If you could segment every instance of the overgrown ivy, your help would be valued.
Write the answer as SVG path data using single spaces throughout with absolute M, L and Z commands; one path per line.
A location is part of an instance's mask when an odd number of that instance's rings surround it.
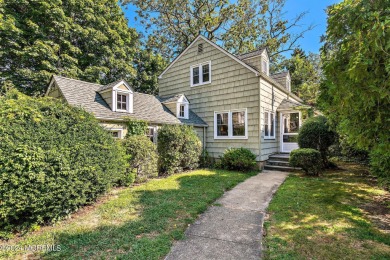
M 146 132 L 148 127 L 148 123 L 146 122 L 147 121 L 130 118 L 129 118 L 126 123 L 127 125 L 127 129 L 128 131 L 126 137 L 140 135 L 145 135 Z

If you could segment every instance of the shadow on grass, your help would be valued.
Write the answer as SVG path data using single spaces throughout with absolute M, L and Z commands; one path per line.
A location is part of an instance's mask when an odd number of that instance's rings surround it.
M 269 210 L 272 216 L 266 224 L 268 232 L 266 243 L 270 259 L 292 258 L 337 259 L 335 258 L 352 259 L 359 256 L 364 257 L 390 257 L 390 235 L 382 232 L 368 219 L 361 206 L 366 203 L 373 203 L 373 197 L 377 196 L 382 192 L 369 177 L 363 175 L 355 169 L 351 171 L 347 168 L 343 171 L 329 171 L 316 178 L 308 178 L 301 175 L 294 175 L 288 178 L 278 191 L 270 205 Z
M 195 220 L 197 215 L 205 211 L 210 204 L 223 194 L 226 190 L 230 189 L 240 182 L 246 179 L 249 175 L 224 171 L 215 171 L 215 174 L 188 174 L 172 176 L 167 179 L 155 180 L 121 193 L 118 198 L 108 202 L 104 209 L 106 217 L 110 219 L 110 210 L 115 214 L 122 211 L 126 212 L 125 208 L 130 206 L 137 208 L 133 219 L 127 221 L 128 215 L 123 215 L 124 222 L 117 219 L 111 221 L 120 223 L 100 226 L 86 232 L 82 231 L 72 230 L 61 232 L 55 234 L 55 244 L 61 245 L 61 252 L 48 252 L 42 257 L 51 259 L 64 258 L 112 258 L 135 259 L 159 259 L 168 253 L 174 240 L 182 239 L 187 226 Z M 124 203 L 127 195 L 136 198 L 131 204 Z M 175 187 L 175 179 L 177 182 Z

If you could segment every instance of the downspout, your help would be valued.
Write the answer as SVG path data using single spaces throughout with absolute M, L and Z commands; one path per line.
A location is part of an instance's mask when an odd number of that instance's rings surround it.
M 204 125 L 203 130 L 203 142 L 202 140 L 203 146 L 203 150 L 207 149 L 206 148 L 206 143 L 205 145 L 206 136 L 205 138 L 206 132 L 206 128 Z
M 259 126 L 258 124 L 259 129 L 258 133 L 259 139 L 259 159 L 261 162 L 262 156 L 262 152 L 261 148 L 262 138 L 261 121 L 261 90 L 261 76 L 259 76 Z

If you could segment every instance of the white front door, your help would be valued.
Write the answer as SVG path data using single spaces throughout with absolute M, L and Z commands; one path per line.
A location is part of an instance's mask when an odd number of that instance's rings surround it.
M 299 129 L 301 124 L 301 115 L 299 111 L 295 111 L 297 112 L 289 112 L 281 113 L 281 121 L 280 125 L 281 127 L 280 131 L 281 135 L 280 137 L 281 141 L 281 152 L 288 153 L 289 153 L 293 150 L 299 148 L 297 140 L 298 136 Z

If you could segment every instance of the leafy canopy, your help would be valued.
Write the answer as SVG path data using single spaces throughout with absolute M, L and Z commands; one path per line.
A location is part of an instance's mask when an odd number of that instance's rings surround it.
M 144 71 L 137 77 L 142 78 L 141 84 L 137 84 L 136 90 L 146 90 L 146 92 L 154 92 L 156 87 L 156 77 L 146 70 L 155 63 L 154 59 L 157 59 L 157 68 L 161 62 L 159 58 L 152 57 L 150 62 L 147 55 L 140 51 L 139 37 L 135 30 L 129 27 L 121 9 L 115 0 L 84 0 L 80 1 L 64 0 L 44 0 L 40 1 L 14 0 L 0 0 L 0 84 L 3 85 L 5 81 L 11 82 L 20 90 L 28 94 L 38 95 L 43 93 L 46 88 L 51 75 L 55 74 L 103 84 L 109 83 L 122 78 L 132 82 L 136 77 L 138 71 Z M 133 62 L 139 59 L 143 62 Z M 150 86 L 144 86 L 144 84 L 153 84 Z
M 324 38 L 325 43 L 322 49 L 323 71 L 325 79 L 321 86 L 321 93 L 319 100 L 323 109 L 332 121 L 338 123 L 338 130 L 347 136 L 350 143 L 354 144 L 359 148 L 373 151 L 373 154 L 382 154 L 381 158 L 385 159 L 388 155 L 390 150 L 389 134 L 390 126 L 390 89 L 389 85 L 390 59 L 390 0 L 378 1 L 346 0 L 338 4 L 331 6 L 328 10 L 328 25 L 326 34 Z M 390 169 L 386 169 L 388 174 Z
M 241 0 L 233 2 L 226 0 L 188 0 L 166 1 L 144 0 L 122 0 L 123 4 L 131 3 L 137 7 L 137 12 L 149 35 L 149 45 L 153 47 L 167 59 L 171 59 L 183 50 L 200 34 L 215 42 L 219 43 L 228 50 L 234 53 L 241 53 L 267 46 L 273 59 L 277 59 L 281 53 L 294 49 L 297 45 L 297 39 L 301 38 L 307 30 L 311 30 L 314 26 L 303 27 L 298 34 L 292 34 L 292 30 L 300 26 L 300 22 L 306 13 L 302 13 L 290 21 L 285 18 L 282 10 L 286 0 L 263 0 L 259 1 Z

